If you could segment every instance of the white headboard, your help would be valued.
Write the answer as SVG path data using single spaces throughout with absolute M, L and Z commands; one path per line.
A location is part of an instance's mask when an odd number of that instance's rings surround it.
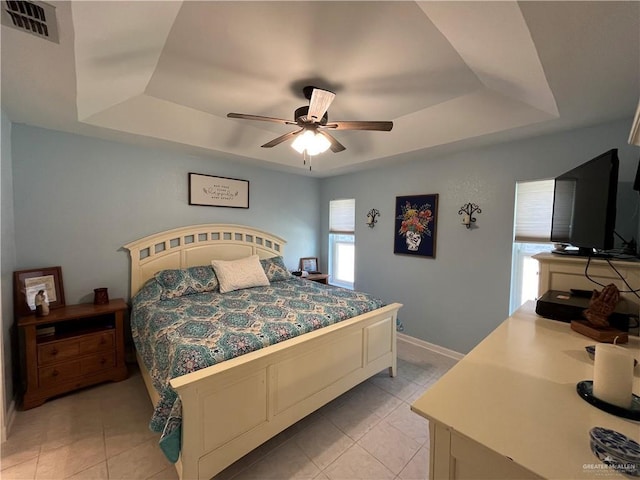
M 149 278 L 159 271 L 166 269 L 173 269 L 210 264 L 212 259 L 232 260 L 258 254 L 262 259 L 282 255 L 286 241 L 272 234 L 246 226 L 227 224 L 202 224 L 182 227 L 157 233 L 132 242 L 124 246 L 131 254 L 131 297 L 135 294 Z

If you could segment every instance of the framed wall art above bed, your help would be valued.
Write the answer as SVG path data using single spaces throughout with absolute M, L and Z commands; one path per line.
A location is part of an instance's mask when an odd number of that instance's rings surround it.
M 249 209 L 249 180 L 244 180 L 193 173 L 189 173 L 189 205 L 196 205 L 239 208 Z

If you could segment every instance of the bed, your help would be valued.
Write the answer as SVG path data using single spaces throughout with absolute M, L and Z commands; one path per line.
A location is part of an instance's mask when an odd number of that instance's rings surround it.
M 239 356 L 171 379 L 169 383 L 179 398 L 181 410 L 180 451 L 175 467 L 181 479 L 209 479 L 275 435 L 363 381 L 385 369 L 395 377 L 396 363 L 396 319 L 401 304 L 392 303 Z M 158 233 L 125 245 L 131 256 L 131 298 L 152 282 L 157 272 L 212 264 L 212 260 L 235 260 L 255 255 L 262 259 L 270 259 L 283 255 L 286 242 L 275 235 L 245 226 L 224 224 L 205 224 L 178 228 Z M 156 406 L 162 399 L 142 356 L 137 352 L 138 363 L 152 402 Z M 331 288 L 307 280 L 295 279 L 304 288 Z

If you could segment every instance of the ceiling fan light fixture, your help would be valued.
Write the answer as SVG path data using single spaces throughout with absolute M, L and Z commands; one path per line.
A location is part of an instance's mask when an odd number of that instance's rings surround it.
M 296 125 L 298 129 L 281 135 L 262 145 L 261 148 L 271 148 L 293 139 L 292 148 L 302 155 L 305 160 L 305 166 L 308 161 L 310 166 L 310 157 L 324 152 L 330 148 L 333 153 L 343 152 L 346 148 L 329 132 L 335 130 L 352 130 L 391 131 L 394 122 L 388 121 L 335 121 L 328 123 L 328 109 L 336 95 L 332 92 L 307 85 L 303 90 L 305 98 L 309 99 L 309 105 L 300 107 L 294 111 L 294 120 L 239 113 L 228 113 L 227 117 L 232 118 L 279 123 L 286 125 Z
M 308 141 L 309 135 L 313 136 L 313 132 L 307 130 L 303 133 L 298 135 L 292 143 L 291 147 L 299 153 L 301 154 L 305 151 Z
M 325 152 L 331 145 L 330 141 L 323 135 L 307 129 L 303 134 L 297 136 L 297 137 L 291 145 L 297 152 L 301 154 L 306 151 L 307 154 L 313 156 Z

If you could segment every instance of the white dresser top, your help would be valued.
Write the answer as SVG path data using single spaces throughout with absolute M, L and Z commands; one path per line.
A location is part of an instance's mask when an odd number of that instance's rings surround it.
M 575 386 L 580 380 L 593 380 L 593 363 L 584 348 L 597 342 L 571 330 L 569 324 L 542 318 L 534 313 L 534 302 L 528 302 L 504 322 L 412 405 L 412 410 L 426 418 L 435 420 L 502 455 L 510 458 L 518 464 L 542 477 L 560 479 L 602 477 L 604 472 L 589 471 L 589 466 L 601 464 L 590 449 L 589 430 L 596 426 L 612 429 L 624 434 L 640 443 L 640 423 L 620 418 L 597 409 L 578 396 Z M 631 337 L 626 347 L 633 350 L 633 356 L 640 361 L 640 338 Z M 640 364 L 634 371 L 634 393 L 640 396 Z M 627 478 L 620 474 L 611 473 L 615 477 Z

